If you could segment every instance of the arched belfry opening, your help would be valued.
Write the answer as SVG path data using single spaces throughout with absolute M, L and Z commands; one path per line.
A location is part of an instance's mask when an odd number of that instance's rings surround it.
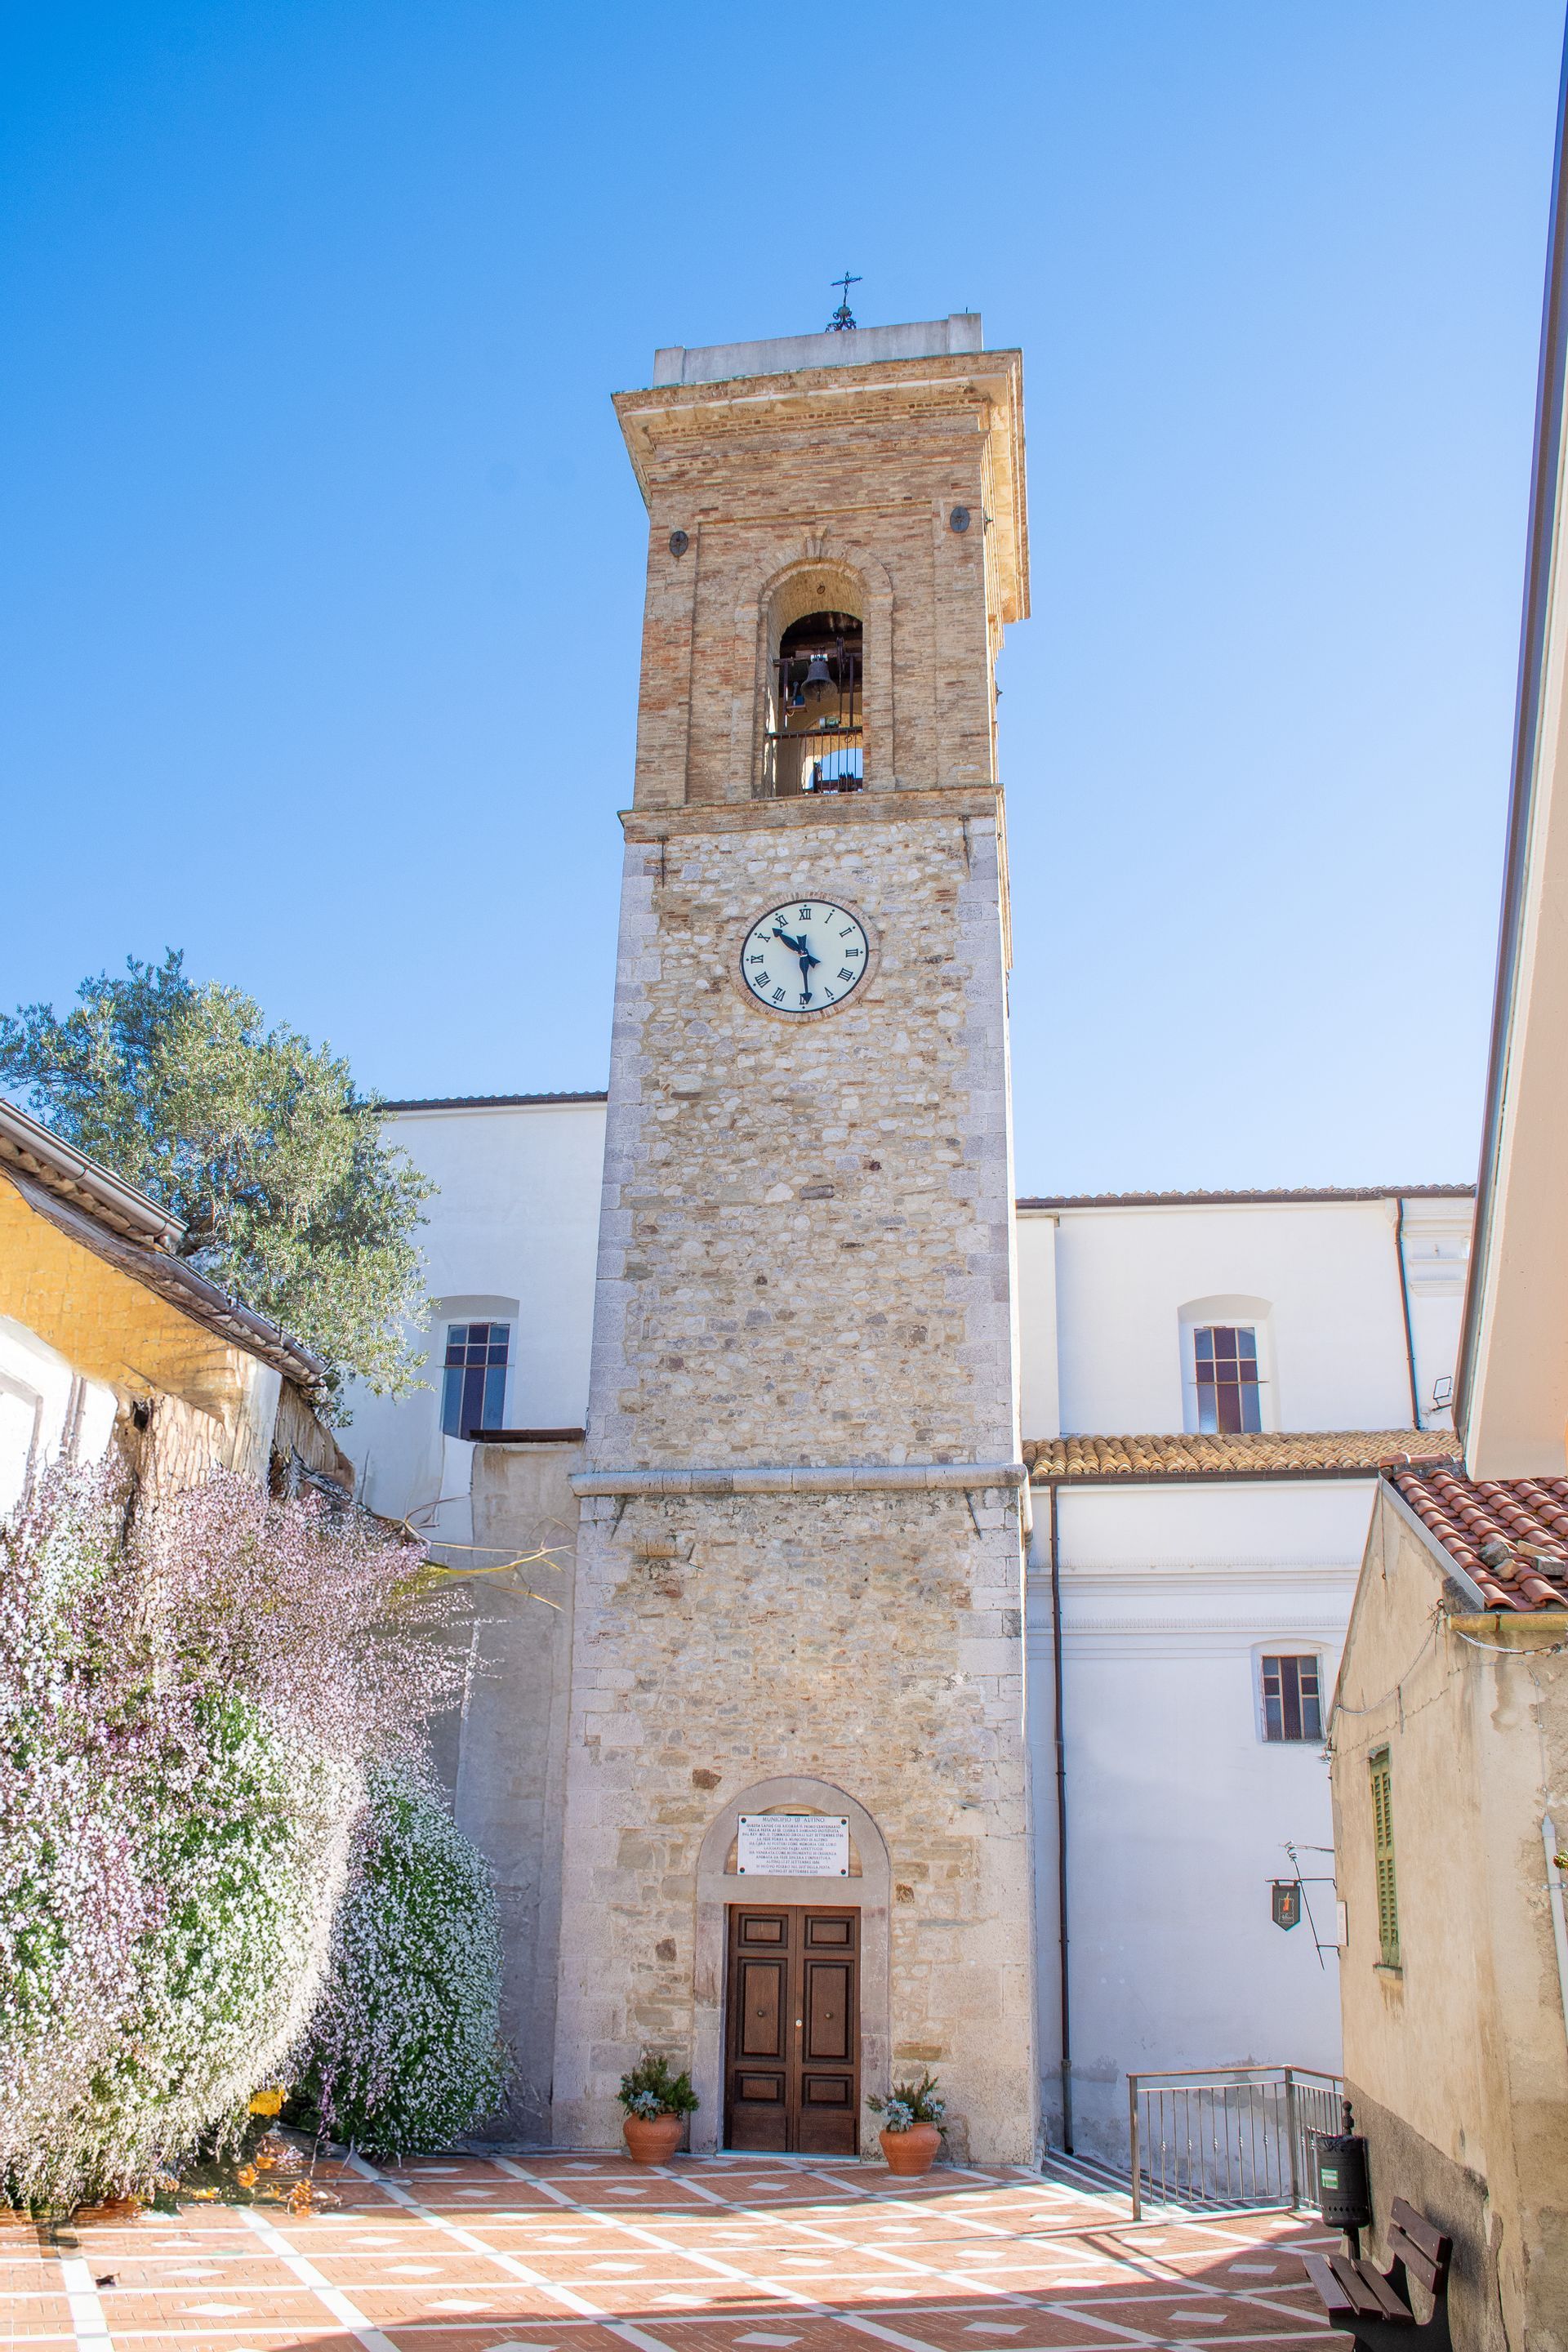
M 805 793 L 837 793 L 861 790 L 865 779 L 863 716 L 864 632 L 860 618 L 847 610 L 823 608 L 792 620 L 781 630 L 772 665 L 763 781 L 763 797 L 790 797 Z

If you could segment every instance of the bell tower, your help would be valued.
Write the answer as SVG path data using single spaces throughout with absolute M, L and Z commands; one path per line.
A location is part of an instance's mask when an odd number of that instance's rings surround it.
M 626 848 L 590 1405 L 580 1511 L 553 2105 L 558 2144 L 615 2145 L 618 2076 L 649 2049 L 694 2073 L 693 2144 L 846 2155 L 877 2145 L 865 2098 L 929 2067 L 948 2100 L 951 2148 L 977 2161 L 1033 2161 L 1037 2132 L 1032 1860 L 1024 1709 L 1023 1573 L 1026 1483 L 1017 1426 L 1006 990 L 1007 902 L 993 669 L 1005 625 L 1028 610 L 1021 362 L 965 314 L 935 322 L 656 354 L 653 384 L 615 401 L 650 522 L 636 777 Z

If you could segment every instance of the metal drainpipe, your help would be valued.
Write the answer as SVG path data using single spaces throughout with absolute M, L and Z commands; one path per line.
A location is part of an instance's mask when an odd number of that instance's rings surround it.
M 1399 1276 L 1413 1427 L 1418 1431 L 1423 1427 L 1416 1371 L 1406 1264 L 1404 1245 L 1405 1203 L 1402 1196 L 1396 1198 L 1395 1240 Z
M 1559 1840 L 1552 1816 L 1548 1811 L 1542 1818 L 1542 1833 L 1547 1872 L 1547 1886 L 1552 1923 L 1553 1937 L 1564 2023 L 1568 2029 L 1568 1918 L 1565 1915 L 1563 1884 L 1558 1864 Z
M 1051 1597 L 1058 1848 L 1059 2021 L 1063 2145 L 1065 2153 L 1074 2153 L 1072 2109 L 1068 1888 L 1068 1809 L 1063 1706 L 1063 1629 L 1061 1602 L 1058 1482 L 1047 1484 L 1049 1565 Z

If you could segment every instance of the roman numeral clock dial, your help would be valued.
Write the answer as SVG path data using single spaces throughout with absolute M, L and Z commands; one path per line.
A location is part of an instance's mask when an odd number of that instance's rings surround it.
M 793 1017 L 819 1013 L 842 1004 L 862 982 L 870 959 L 870 940 L 861 919 L 849 909 L 829 899 L 807 898 L 785 902 L 760 917 L 748 929 L 741 952 L 741 975 L 749 994 L 768 1011 Z

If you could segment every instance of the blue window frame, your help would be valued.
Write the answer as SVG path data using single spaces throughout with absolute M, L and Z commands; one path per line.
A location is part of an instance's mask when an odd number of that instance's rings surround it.
M 448 1325 L 445 1360 L 442 1427 L 447 1435 L 468 1439 L 476 1430 L 502 1427 L 510 1327 L 505 1323 L 480 1322 Z

